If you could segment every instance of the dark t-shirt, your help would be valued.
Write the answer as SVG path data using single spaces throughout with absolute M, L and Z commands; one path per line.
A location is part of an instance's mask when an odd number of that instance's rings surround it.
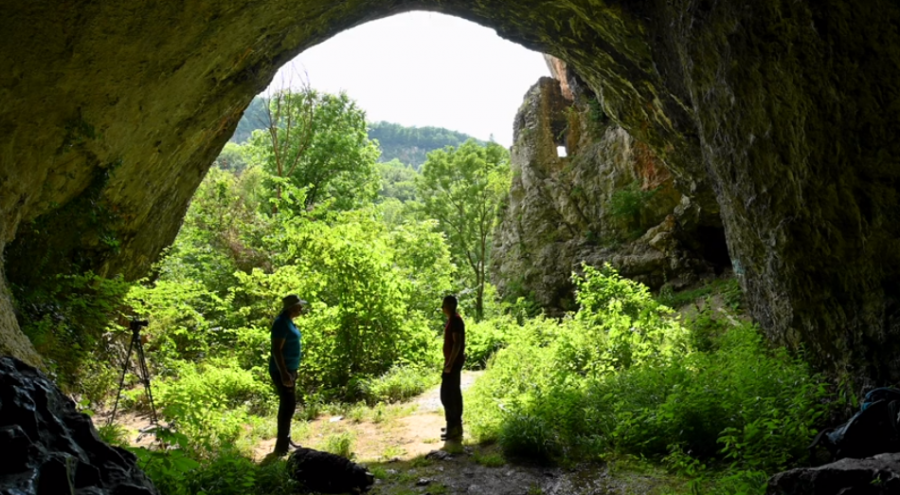
M 461 369 L 465 361 L 465 325 L 461 317 L 457 313 L 453 317 L 449 318 L 444 330 L 444 338 L 443 351 L 445 362 L 451 355 L 454 341 L 452 336 L 454 333 L 458 334 L 457 338 L 461 340 L 461 349 L 454 362 L 452 367 L 456 370 Z

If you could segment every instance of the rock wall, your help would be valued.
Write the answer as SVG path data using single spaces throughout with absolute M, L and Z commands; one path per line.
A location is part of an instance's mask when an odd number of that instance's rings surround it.
M 576 75 L 567 72 L 564 62 L 549 58 L 559 79 L 543 78 L 528 91 L 515 120 L 511 164 L 513 178 L 510 193 L 493 236 L 491 279 L 505 297 L 527 296 L 552 315 L 575 308 L 571 273 L 580 271 L 581 262 L 596 266 L 609 262 L 625 276 L 657 288 L 666 283 L 677 286 L 696 280 L 696 275 L 723 269 L 729 260 L 722 230 L 714 216 L 705 219 L 719 232 L 724 261 L 721 267 L 703 259 L 701 248 L 692 250 L 687 240 L 696 240 L 701 210 L 677 190 L 672 175 L 663 161 L 601 112 L 597 96 L 579 85 Z M 564 156 L 559 156 L 557 147 L 565 147 Z
M 104 495 L 109 494 L 158 495 L 154 485 L 138 467 L 135 455 L 124 449 L 110 446 L 101 440 L 89 416 L 77 412 L 73 401 L 61 393 L 49 379 L 34 368 L 8 357 L 1 357 L 0 363 L 0 439 L 0 494 L 81 494 Z
M 5 71 L 0 72 L 0 245 L 6 252 L 7 276 L 15 266 L 43 266 L 45 274 L 69 263 L 111 274 L 139 275 L 174 236 L 192 193 L 253 95 L 266 86 L 279 66 L 304 49 L 354 25 L 402 11 L 422 8 L 457 15 L 496 29 L 501 36 L 566 61 L 602 99 L 604 112 L 669 166 L 680 191 L 707 213 L 719 208 L 732 255 L 755 316 L 774 341 L 801 347 L 824 369 L 881 382 L 900 381 L 900 185 L 900 30 L 900 5 L 891 0 L 852 2 L 848 0 L 594 0 L 550 1 L 382 0 L 331 2 L 320 0 L 186 0 L 179 2 L 80 0 L 69 2 L 0 0 L 0 57 Z M 0 342 L 20 338 L 19 329 L 0 318 Z

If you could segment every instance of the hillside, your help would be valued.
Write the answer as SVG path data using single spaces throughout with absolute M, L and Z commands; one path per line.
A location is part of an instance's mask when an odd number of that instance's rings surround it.
M 379 142 L 382 153 L 379 161 L 386 162 L 396 159 L 405 164 L 409 164 L 418 169 L 425 160 L 428 152 L 448 146 L 457 146 L 469 139 L 475 139 L 467 134 L 439 127 L 408 127 L 398 124 L 381 121 L 369 124 L 369 138 Z M 248 140 L 254 130 L 264 128 L 267 122 L 265 107 L 265 99 L 261 97 L 255 97 L 248 107 L 238 125 L 230 141 L 239 144 Z
M 417 169 L 424 163 L 428 152 L 448 146 L 457 146 L 469 139 L 475 139 L 466 134 L 438 127 L 406 127 L 398 124 L 381 121 L 369 125 L 369 138 L 377 140 L 382 151 L 380 161 L 387 162 L 396 159 Z

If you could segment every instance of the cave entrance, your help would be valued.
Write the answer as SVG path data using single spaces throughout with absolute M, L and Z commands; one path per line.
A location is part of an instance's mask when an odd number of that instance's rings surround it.
M 728 248 L 725 232 L 723 227 L 708 226 L 700 226 L 697 230 L 697 238 L 700 245 L 699 253 L 702 258 L 712 266 L 716 275 L 719 275 L 725 271 L 732 268 L 732 263 Z

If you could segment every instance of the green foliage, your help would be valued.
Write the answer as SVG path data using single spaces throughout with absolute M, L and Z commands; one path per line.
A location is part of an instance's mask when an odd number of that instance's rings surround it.
M 422 369 L 410 367 L 393 367 L 386 373 L 376 378 L 367 379 L 363 381 L 363 397 L 368 404 L 373 405 L 380 402 L 387 403 L 403 401 L 423 393 L 428 388 L 437 384 L 440 378 L 439 373 L 434 369 Z
M 324 451 L 352 460 L 356 457 L 353 452 L 354 438 L 349 432 L 343 432 L 330 435 L 325 441 L 323 448 Z
M 412 201 L 416 199 L 415 181 L 418 173 L 411 165 L 406 165 L 395 159 L 385 163 L 378 163 L 377 168 L 381 176 L 381 188 L 379 192 L 379 198 L 394 198 L 402 202 Z
M 635 180 L 624 188 L 618 189 L 611 195 L 609 206 L 611 215 L 616 218 L 620 219 L 623 223 L 628 236 L 632 237 L 636 237 L 643 233 L 644 227 L 644 216 L 657 191 L 657 189 L 645 190 L 642 187 L 640 181 Z
M 246 169 L 249 165 L 248 156 L 248 151 L 242 146 L 233 142 L 229 141 L 224 147 L 214 162 L 215 167 L 221 169 L 239 173 Z
M 466 328 L 466 369 L 483 369 L 487 364 L 489 360 L 496 352 L 515 340 L 515 336 L 520 327 L 512 315 L 504 315 L 477 322 L 468 322 Z
M 58 276 L 53 284 L 46 284 L 27 293 L 20 291 L 18 307 L 26 317 L 22 319 L 22 329 L 42 356 L 54 380 L 65 392 L 78 395 L 89 403 L 102 403 L 116 380 L 121 358 L 118 353 L 131 334 L 116 323 L 121 317 L 124 309 L 122 300 L 131 286 L 120 277 L 111 279 L 88 272 L 83 274 Z
M 425 162 L 427 153 L 447 146 L 456 147 L 473 138 L 463 133 L 436 127 L 406 127 L 398 124 L 383 122 L 369 123 L 368 135 L 370 139 L 377 141 L 382 152 L 382 161 L 389 161 L 398 160 L 417 169 Z
M 429 153 L 421 174 L 416 183 L 418 194 L 422 202 L 422 212 L 438 221 L 438 227 L 449 241 L 453 258 L 458 266 L 465 267 L 467 285 L 476 291 L 475 316 L 479 321 L 483 315 L 483 297 L 487 266 L 490 254 L 491 239 L 501 201 L 508 193 L 510 184 L 509 155 L 507 149 L 492 143 L 482 146 L 471 140 L 454 149 L 449 147 Z
M 709 463 L 731 462 L 737 478 L 714 482 L 736 485 L 760 477 L 754 474 L 782 469 L 803 456 L 805 446 L 825 412 L 829 394 L 820 376 L 813 374 L 805 363 L 781 350 L 768 348 L 758 330 L 750 324 L 717 323 L 716 330 L 702 329 L 703 337 L 677 323 L 667 309 L 653 300 L 645 288 L 621 278 L 608 268 L 598 270 L 585 267 L 584 276 L 575 276 L 581 311 L 559 322 L 537 318 L 526 323 L 514 340 L 491 359 L 486 373 L 474 386 L 467 401 L 467 417 L 471 432 L 481 440 L 498 440 L 507 454 L 559 460 L 574 457 L 601 457 L 616 453 L 663 459 L 674 469 L 704 471 Z M 704 349 L 693 348 L 692 342 L 708 341 Z
M 167 495 L 234 495 L 250 493 L 264 493 L 276 495 L 287 495 L 296 493 L 300 487 L 291 477 L 286 462 L 279 460 L 269 463 L 258 464 L 251 459 L 230 448 L 224 448 L 209 458 L 195 459 L 182 448 L 162 450 L 151 450 L 140 448 L 131 450 L 138 456 L 139 465 L 149 476 L 158 490 Z
M 478 464 L 487 467 L 501 467 L 507 464 L 503 456 L 497 453 L 481 453 L 477 451 L 473 453 L 473 461 Z
M 99 437 L 105 442 L 115 446 L 124 447 L 129 444 L 128 438 L 129 434 L 128 430 L 123 426 L 116 424 L 105 424 L 98 427 L 97 430 Z
M 248 411 L 269 412 L 273 394 L 271 385 L 259 377 L 264 373 L 261 369 L 254 372 L 241 369 L 223 360 L 219 360 L 200 365 L 185 363 L 181 365 L 176 378 L 155 381 L 155 396 L 164 416 L 175 421 L 181 432 L 189 436 L 192 440 L 212 445 L 224 442 L 232 443 L 241 432 L 241 422 L 246 418 Z
M 265 170 L 274 177 L 286 180 L 295 187 L 305 189 L 304 201 L 297 206 L 296 212 L 309 210 L 312 206 L 328 202 L 333 209 L 348 210 L 371 202 L 377 193 L 380 182 L 375 164 L 379 153 L 376 144 L 367 138 L 365 114 L 346 94 L 332 95 L 307 88 L 300 92 L 279 92 L 269 99 L 269 119 L 266 129 L 254 131 L 248 145 L 248 153 L 254 162 L 262 164 Z M 280 199 L 283 185 L 280 181 L 272 181 L 270 185 Z

